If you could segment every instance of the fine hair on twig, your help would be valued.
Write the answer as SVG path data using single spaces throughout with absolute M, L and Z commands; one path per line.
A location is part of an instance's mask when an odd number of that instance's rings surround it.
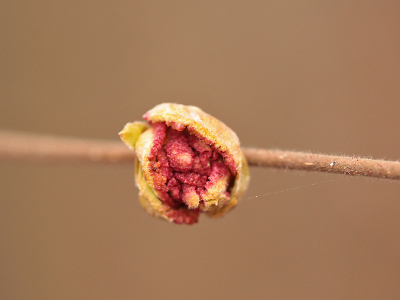
M 126 146 L 119 142 L 115 141 L 80 139 L 21 133 L 10 131 L 0 131 L 0 160 L 18 160 L 47 163 L 128 163 L 134 161 L 135 156 Z M 400 162 L 396 161 L 376 160 L 352 156 L 339 156 L 290 151 L 244 148 L 242 150 L 250 166 L 255 166 L 320 172 L 324 172 L 348 175 L 355 175 L 396 180 L 400 179 Z

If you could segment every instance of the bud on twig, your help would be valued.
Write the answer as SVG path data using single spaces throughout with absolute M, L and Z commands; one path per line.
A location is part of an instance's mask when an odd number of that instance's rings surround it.
M 249 180 L 249 173 L 246 160 L 242 153 L 237 135 L 228 127 L 220 121 L 207 114 L 197 107 L 166 103 L 155 107 L 145 114 L 144 118 L 148 123 L 140 122 L 128 123 L 120 133 L 121 139 L 136 153 L 135 179 L 140 192 L 140 202 L 147 212 L 151 214 L 179 224 L 192 224 L 197 222 L 199 213 L 203 212 L 211 216 L 220 216 L 236 205 L 238 200 L 247 188 Z

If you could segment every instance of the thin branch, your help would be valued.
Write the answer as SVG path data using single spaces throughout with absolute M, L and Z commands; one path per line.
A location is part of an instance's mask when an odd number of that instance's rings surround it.
M 97 140 L 80 139 L 29 134 L 21 133 L 10 131 L 0 131 L 0 160 L 19 160 L 37 162 L 66 163 L 82 163 L 86 162 L 105 163 L 126 163 L 134 160 L 134 156 L 133 152 L 120 142 Z
M 66 138 L 18 133 L 10 131 L 0 131 L 0 161 L 11 160 L 18 160 L 40 162 L 81 163 L 85 162 L 108 163 L 128 163 L 134 160 L 134 153 L 120 142 Z M 325 172 L 349 175 L 357 175 L 389 179 L 400 179 L 400 162 L 378 160 L 356 157 L 337 156 L 298 152 L 248 148 L 242 148 L 250 166 L 257 166 L 321 172 Z
M 308 171 L 325 172 L 348 175 L 357 175 L 387 179 L 400 179 L 400 162 L 368 159 L 368 158 L 328 155 L 299 152 L 261 149 L 247 148 L 242 148 L 243 151 L 248 161 L 249 165 L 258 166 Z

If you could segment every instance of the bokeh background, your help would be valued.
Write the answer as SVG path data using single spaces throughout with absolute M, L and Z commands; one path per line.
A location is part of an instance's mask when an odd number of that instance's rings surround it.
M 400 160 L 400 1 L 159 1 L 4 1 L 0 2 L 0 128 L 73 137 L 118 140 L 117 134 L 128 121 L 140 120 L 144 112 L 163 101 L 195 105 L 220 119 L 236 131 L 244 146 L 354 155 Z M 133 166 L 61 165 L 42 165 L 3 161 L 0 165 L 0 299 L 400 299 L 400 182 L 252 167 L 252 181 L 246 197 L 235 210 L 217 221 L 203 217 L 195 226 L 177 226 L 147 216 L 139 205 L 133 178 Z

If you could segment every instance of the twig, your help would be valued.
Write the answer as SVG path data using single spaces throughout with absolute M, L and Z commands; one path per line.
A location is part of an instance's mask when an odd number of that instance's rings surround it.
M 119 142 L 58 137 L 20 133 L 11 131 L 0 131 L 0 160 L 20 160 L 37 162 L 72 163 L 92 162 L 101 163 L 125 163 L 134 160 L 134 155 L 132 151 L 128 149 L 125 145 Z
M 380 160 L 376 160 L 358 157 L 338 156 L 289 151 L 271 150 L 248 148 L 242 148 L 243 151 L 248 161 L 249 165 L 258 166 L 289 169 L 333 173 L 348 175 L 357 175 L 380 178 L 387 179 L 400 179 L 400 162 Z
M 108 163 L 125 163 L 134 161 L 134 153 L 120 142 L 66 138 L 17 133 L 10 131 L 0 131 L 0 160 L 16 160 L 44 162 L 79 163 L 85 162 Z M 333 173 L 349 175 L 357 175 L 389 179 L 400 179 L 400 162 L 378 160 L 356 157 L 336 156 L 288 151 L 242 148 L 250 166 L 257 166 Z

